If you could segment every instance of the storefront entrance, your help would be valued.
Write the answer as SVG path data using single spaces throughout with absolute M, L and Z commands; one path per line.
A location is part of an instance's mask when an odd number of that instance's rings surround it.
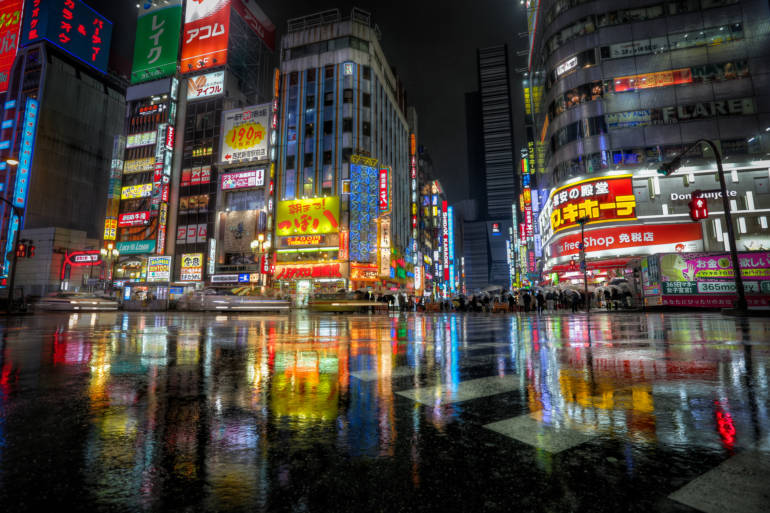
M 300 308 L 307 308 L 312 288 L 310 280 L 301 280 L 297 282 L 295 302 L 295 307 Z

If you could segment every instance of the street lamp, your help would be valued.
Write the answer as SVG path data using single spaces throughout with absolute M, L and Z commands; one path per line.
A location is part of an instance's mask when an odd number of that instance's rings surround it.
M 703 143 L 707 144 L 714 152 L 717 168 L 722 198 L 725 220 L 727 227 L 731 258 L 738 298 L 736 309 L 744 314 L 747 310 L 747 305 L 737 250 L 737 246 L 735 238 L 731 212 L 730 202 L 728 198 L 722 163 L 721 156 L 716 146 L 712 141 L 705 139 L 699 139 L 669 162 L 661 164 L 658 173 L 665 176 L 668 176 L 676 171 L 681 165 L 683 156 L 694 148 Z
M 120 254 L 119 250 L 115 248 L 112 242 L 108 243 L 106 248 L 102 248 L 100 251 L 103 260 L 106 260 L 108 264 L 108 281 L 111 287 L 112 282 L 113 272 L 113 267 L 114 261 L 116 261 Z
M 588 217 L 584 217 L 577 220 L 580 225 L 581 229 L 581 241 L 580 246 L 581 266 L 583 271 L 584 277 L 584 299 L 585 303 L 586 313 L 590 313 L 590 302 L 588 296 L 587 269 L 585 257 L 585 248 L 584 229 L 584 225 L 591 219 Z

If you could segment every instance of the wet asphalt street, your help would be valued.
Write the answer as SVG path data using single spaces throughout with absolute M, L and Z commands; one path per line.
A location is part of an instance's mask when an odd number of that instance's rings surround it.
M 28 511 L 482 511 L 770 512 L 770 318 L 737 319 L 716 314 L 606 313 L 540 316 L 472 314 L 313 315 L 302 311 L 286 315 L 143 314 L 46 314 L 0 321 L 0 502 L 3 512 Z

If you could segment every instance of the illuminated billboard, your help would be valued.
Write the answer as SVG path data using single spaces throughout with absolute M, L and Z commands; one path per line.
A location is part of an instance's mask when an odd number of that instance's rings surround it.
M 183 254 L 181 258 L 181 272 L 180 277 L 181 281 L 198 281 L 202 279 L 203 261 L 203 253 L 195 253 L 193 254 Z
M 279 201 L 276 210 L 277 228 L 275 233 L 279 236 L 286 236 L 310 234 L 317 234 L 336 233 L 339 229 L 339 218 L 340 204 L 338 196 L 320 198 Z
M 177 68 L 178 51 L 181 26 L 182 6 L 181 0 L 173 0 L 157 5 L 144 3 L 138 16 L 131 78 L 132 84 L 173 75 Z
M 180 72 L 188 73 L 219 66 L 225 65 L 227 61 L 229 25 L 230 19 L 230 0 L 195 0 L 187 2 L 185 11 Z
M 220 151 L 220 162 L 227 164 L 257 160 L 267 160 L 268 158 L 271 104 L 260 105 L 225 111 L 222 115 L 222 127 Z
M 264 168 L 244 170 L 236 172 L 228 173 L 221 175 L 221 190 L 232 190 L 237 189 L 258 187 L 264 185 Z
M 224 71 L 219 71 L 192 77 L 187 80 L 188 85 L 187 90 L 187 100 L 190 101 L 217 96 L 224 92 L 224 84 L 225 76 Z
M 121 200 L 130 199 L 134 199 L 148 197 L 151 195 L 153 187 L 152 183 L 138 185 L 128 186 L 123 187 L 121 191 Z
M 0 6 L 0 41 L 2 41 L 0 48 L 0 92 L 5 92 L 8 88 L 9 77 L 17 51 L 23 2 L 23 0 L 11 0 L 3 2 Z
M 103 73 L 107 69 L 112 31 L 112 23 L 80 0 L 35 0 L 27 2 L 25 7 L 21 42 L 22 46 L 45 40 Z
M 29 186 L 31 168 L 35 143 L 35 137 L 39 114 L 39 104 L 36 99 L 27 98 L 25 112 L 23 122 L 23 129 L 21 142 L 19 152 L 20 152 L 19 161 L 14 190 L 13 201 L 13 205 L 20 208 L 26 208 L 27 193 Z
M 170 273 L 172 257 L 166 256 L 158 256 L 154 257 L 149 257 L 147 263 L 147 282 L 166 282 L 170 281 Z
M 541 231 L 544 240 L 548 240 L 552 234 L 570 228 L 578 227 L 578 219 L 588 218 L 587 224 L 632 220 L 636 220 L 636 201 L 633 191 L 631 175 L 620 175 L 594 178 L 584 180 L 557 188 L 552 191 L 541 214 Z

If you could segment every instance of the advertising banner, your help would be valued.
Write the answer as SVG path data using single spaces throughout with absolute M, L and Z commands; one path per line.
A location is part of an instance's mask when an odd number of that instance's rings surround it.
M 260 168 L 258 169 L 250 169 L 221 175 L 221 189 L 224 191 L 245 188 L 250 188 L 262 186 L 264 185 L 264 178 L 265 168 Z
M 230 0 L 196 0 L 187 2 L 185 10 L 185 18 L 183 34 L 181 62 L 181 73 L 188 73 L 213 67 L 226 65 L 227 59 L 228 37 L 230 17 Z
M 276 27 L 272 22 L 257 4 L 256 0 L 233 0 L 233 7 L 249 26 L 262 40 L 271 50 L 275 50 L 275 37 Z
M 182 0 L 172 0 L 161 4 L 155 5 L 148 3 L 143 3 L 138 16 L 131 79 L 133 84 L 145 81 L 153 80 L 172 75 L 176 72 L 177 64 L 182 12 Z
M 279 201 L 276 208 L 276 220 L 277 224 L 276 235 L 282 236 L 335 233 L 339 230 L 339 220 L 340 204 L 338 196 L 320 198 Z
M 701 228 L 699 223 L 680 223 L 676 224 L 642 225 L 614 227 L 586 231 L 584 235 L 585 249 L 587 254 L 607 252 L 613 256 L 620 256 L 624 254 L 650 254 L 674 251 L 701 251 L 703 247 Z M 580 233 L 572 233 L 549 245 L 549 258 L 555 259 L 580 254 L 581 237 Z M 632 250 L 624 252 L 624 249 Z
M 379 180 L 376 166 L 377 160 L 355 155 L 351 158 L 350 173 L 350 225 L 348 251 L 350 260 L 360 262 L 374 262 L 376 257 L 377 239 L 377 231 L 376 220 L 379 214 L 378 189 Z
M 545 225 L 541 225 L 541 232 L 547 241 L 553 233 L 578 226 L 578 220 L 582 218 L 588 218 L 587 225 L 616 221 L 636 220 L 636 200 L 633 192 L 631 175 L 621 175 L 586 179 L 575 183 L 554 189 L 541 215 Z
M 379 183 L 378 187 L 379 195 L 379 208 L 380 212 L 388 212 L 390 208 L 389 185 L 389 171 L 387 168 L 379 169 Z
M 196 253 L 194 254 L 183 254 L 181 260 L 181 267 L 180 277 L 181 281 L 199 281 L 202 279 L 203 259 L 203 253 Z
M 0 41 L 3 43 L 0 46 L 0 93 L 7 91 L 10 72 L 16 56 L 20 31 L 23 0 L 9 0 L 4 2 L 0 6 Z
M 268 159 L 269 133 L 269 127 L 271 108 L 271 104 L 260 105 L 226 111 L 222 112 L 222 132 L 220 150 L 220 163 L 229 164 L 247 161 Z
M 32 98 L 27 98 L 23 122 L 19 161 L 16 176 L 13 199 L 13 205 L 20 208 L 25 208 L 26 204 L 32 163 L 39 112 L 39 105 L 38 101 Z M 9 241 L 14 240 L 10 230 L 7 236 Z
M 148 224 L 150 220 L 150 211 L 141 211 L 143 212 L 125 213 L 119 215 L 118 222 L 118 227 L 122 228 L 126 227 L 130 227 L 141 226 Z
M 170 281 L 170 273 L 172 257 L 164 256 L 158 257 L 149 257 L 147 263 L 147 282 L 166 282 Z
M 305 279 L 322 278 L 346 278 L 348 274 L 347 264 L 335 263 L 330 264 L 310 265 L 284 265 L 276 264 L 275 274 L 274 279 L 279 280 Z
M 154 252 L 156 247 L 156 240 L 147 240 L 143 241 L 137 241 L 117 242 L 117 248 L 121 255 L 142 254 Z
M 677 253 L 658 255 L 658 264 L 661 288 L 661 305 L 704 307 L 732 307 L 737 297 L 733 266 L 729 253 Z M 770 306 L 770 252 L 749 252 L 738 254 L 744 288 L 747 296 L 747 301 L 750 306 Z
M 128 186 L 123 187 L 121 191 L 121 200 L 129 199 L 133 199 L 147 197 L 151 195 L 153 188 L 153 184 L 151 183 L 138 185 Z
M 187 79 L 187 100 L 190 101 L 217 96 L 224 93 L 224 85 L 225 75 L 224 70 L 196 76 Z
M 22 47 L 38 41 L 45 40 L 103 73 L 107 69 L 113 24 L 80 0 L 59 0 L 33 1 L 26 1 L 22 33 Z

